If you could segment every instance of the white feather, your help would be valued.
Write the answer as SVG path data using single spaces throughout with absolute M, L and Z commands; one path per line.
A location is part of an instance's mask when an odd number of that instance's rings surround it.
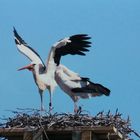
M 34 53 L 36 52 L 34 52 L 29 48 L 25 45 L 20 43 L 18 44 L 16 44 L 19 51 L 28 57 L 32 62 L 32 63 L 39 64 L 43 64 L 42 61 L 37 54 Z M 15 38 L 18 43 L 20 41 L 16 38 Z

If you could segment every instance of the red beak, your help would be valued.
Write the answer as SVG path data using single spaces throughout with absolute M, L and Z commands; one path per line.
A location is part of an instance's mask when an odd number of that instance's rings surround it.
M 23 67 L 19 69 L 18 70 L 18 71 L 22 70 L 27 69 L 31 71 L 33 68 L 33 64 L 29 64 L 29 65 Z

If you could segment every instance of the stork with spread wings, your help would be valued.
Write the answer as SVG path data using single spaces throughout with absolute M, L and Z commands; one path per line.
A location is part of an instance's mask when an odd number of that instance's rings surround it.
M 70 54 L 73 55 L 85 55 L 85 52 L 89 51 L 88 48 L 91 47 L 91 42 L 89 41 L 90 37 L 88 35 L 84 34 L 79 34 L 68 37 L 61 40 L 54 44 L 51 48 L 46 64 L 43 62 L 39 54 L 25 42 L 17 32 L 15 28 L 14 27 L 14 32 L 15 42 L 18 50 L 27 57 L 31 60 L 31 64 L 28 65 L 19 69 L 20 70 L 28 69 L 29 70 L 33 73 L 33 75 L 35 82 L 38 87 L 39 92 L 41 100 L 41 110 L 44 110 L 43 103 L 43 92 L 47 89 L 48 89 L 50 97 L 49 108 L 50 112 L 52 109 L 52 94 L 57 84 L 60 86 L 62 83 L 59 83 L 59 81 L 56 82 L 55 78 L 55 74 L 59 73 L 55 71 L 60 67 L 60 60 L 62 56 Z M 62 82 L 64 80 L 60 81 Z

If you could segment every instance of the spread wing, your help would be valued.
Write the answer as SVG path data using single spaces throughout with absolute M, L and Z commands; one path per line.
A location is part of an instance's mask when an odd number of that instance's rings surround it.
M 86 34 L 76 34 L 78 35 L 74 35 L 67 38 L 65 38 L 61 40 L 54 44 L 52 48 L 55 48 L 51 51 L 54 51 L 54 54 L 52 59 L 54 59 L 54 62 L 56 63 L 57 67 L 60 63 L 61 56 L 68 55 L 68 54 L 75 55 L 85 55 L 85 52 L 89 51 L 88 48 L 91 47 L 91 42 L 89 41 L 90 37 Z
M 41 65 L 45 66 L 41 58 L 37 52 L 29 46 L 28 45 L 24 40 L 20 37 L 15 28 L 14 27 L 14 31 L 12 32 L 14 32 L 15 42 L 18 50 L 32 61 L 33 63 L 38 64 L 43 64 Z

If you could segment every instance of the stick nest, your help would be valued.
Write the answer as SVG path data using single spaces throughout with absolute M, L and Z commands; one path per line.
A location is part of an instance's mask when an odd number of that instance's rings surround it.
M 80 110 L 77 114 L 57 113 L 51 114 L 45 113 L 42 115 L 39 111 L 35 110 L 28 109 L 28 112 L 26 108 L 26 112 L 25 110 L 15 111 L 11 111 L 15 114 L 14 117 L 4 118 L 6 121 L 6 123 L 0 123 L 0 128 L 26 128 L 24 127 L 37 128 L 44 127 L 48 129 L 51 128 L 60 128 L 75 127 L 86 126 L 90 127 L 103 126 L 114 126 L 123 136 L 123 137 L 128 139 L 129 140 L 130 140 L 129 136 L 133 133 L 138 137 L 140 138 L 140 135 L 132 129 L 131 130 L 131 125 L 129 117 L 126 120 L 122 118 L 122 114 L 117 111 L 119 110 L 116 110 L 115 114 L 113 114 L 109 111 L 106 113 L 102 111 L 103 112 L 100 112 L 94 116 L 91 116 L 87 114 L 85 114 L 81 111 Z

